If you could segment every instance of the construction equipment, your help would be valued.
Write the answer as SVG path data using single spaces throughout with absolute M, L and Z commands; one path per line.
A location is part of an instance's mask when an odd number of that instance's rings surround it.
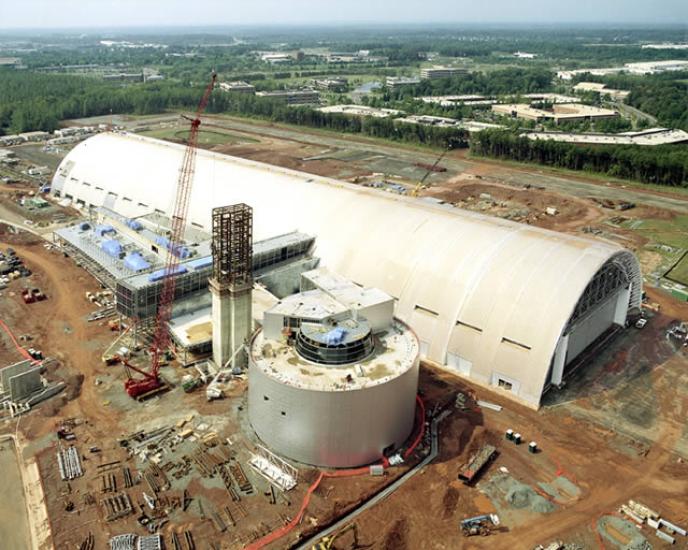
M 453 148 L 450 143 L 442 152 L 432 165 L 423 164 L 417 163 L 416 165 L 420 167 L 427 168 L 427 170 L 425 174 L 410 194 L 410 195 L 417 198 L 419 194 L 424 185 L 425 182 L 431 173 L 435 172 L 446 171 L 446 169 L 442 170 L 437 167 L 446 154 Z
M 500 522 L 498 516 L 494 514 L 487 514 L 465 519 L 461 521 L 460 526 L 463 536 L 467 537 L 480 535 L 485 537 L 491 533 L 491 526 L 498 526 Z
M 484 467 L 496 456 L 497 452 L 496 448 L 490 444 L 485 444 L 469 459 L 468 463 L 463 466 L 458 476 L 465 484 L 471 483 Z
M 358 532 L 356 523 L 351 523 L 338 532 L 333 534 L 334 535 L 324 537 L 314 545 L 313 544 L 312 550 L 331 550 L 336 539 L 348 531 L 353 529 L 353 544 L 350 548 L 354 550 L 360 548 L 358 540 Z
M 169 347 L 170 339 L 168 324 L 171 318 L 176 286 L 176 278 L 182 254 L 187 215 L 194 174 L 199 130 L 202 115 L 206 108 L 218 77 L 214 72 L 198 105 L 194 118 L 191 120 L 189 135 L 179 175 L 169 237 L 169 243 L 162 290 L 158 304 L 154 339 L 152 349 L 152 365 L 149 373 L 133 367 L 136 372 L 142 375 L 143 379 L 128 378 L 125 383 L 125 390 L 133 398 L 156 391 L 163 385 L 159 375 L 162 357 Z

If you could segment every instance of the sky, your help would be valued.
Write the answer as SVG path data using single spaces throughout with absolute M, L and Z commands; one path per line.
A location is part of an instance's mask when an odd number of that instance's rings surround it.
M 160 26 L 251 25 L 261 24 L 276 25 L 370 23 L 384 24 L 405 23 L 492 23 L 539 24 L 550 23 L 573 24 L 577 23 L 686 24 L 688 33 L 688 0 L 0 0 L 0 29 Z

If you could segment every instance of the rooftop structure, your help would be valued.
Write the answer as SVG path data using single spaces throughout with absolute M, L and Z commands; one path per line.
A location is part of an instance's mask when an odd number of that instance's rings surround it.
M 520 97 L 530 100 L 531 103 L 544 102 L 556 104 L 557 103 L 579 103 L 579 98 L 572 96 L 565 95 L 554 93 L 539 92 L 537 93 L 533 93 L 521 94 Z
M 431 79 L 447 78 L 463 74 L 467 74 L 468 70 L 464 68 L 441 66 L 432 66 L 434 67 L 421 68 L 420 73 L 421 79 Z
M 470 133 L 478 132 L 487 129 L 492 129 L 503 128 L 502 125 L 480 122 L 471 120 L 432 116 L 428 115 L 412 115 L 407 117 L 397 119 L 397 122 L 426 125 L 440 127 L 452 127 L 465 129 Z
M 679 50 L 683 50 L 688 49 L 688 44 L 674 43 L 661 43 L 657 44 L 646 44 L 642 45 L 642 49 L 664 49 Z
M 417 77 L 406 77 L 403 76 L 399 77 L 387 77 L 385 82 L 387 87 L 394 89 L 401 87 L 401 86 L 414 85 L 420 84 L 421 79 Z
M 574 86 L 574 92 L 593 92 L 598 93 L 603 96 L 609 96 L 613 99 L 623 101 L 630 95 L 630 91 L 613 89 L 609 88 L 604 84 L 592 82 L 581 82 Z
M 327 78 L 323 79 L 316 79 L 313 83 L 316 88 L 332 92 L 343 92 L 347 90 L 348 84 L 348 80 L 345 78 Z
M 603 76 L 622 73 L 636 74 L 640 75 L 661 73 L 664 72 L 688 70 L 688 60 L 668 60 L 664 61 L 656 61 L 646 62 L 628 63 L 621 67 L 601 68 L 590 68 L 574 70 L 561 71 L 557 72 L 557 77 L 563 80 L 572 80 L 575 76 L 588 73 L 597 76 Z
M 255 86 L 244 81 L 233 81 L 231 82 L 221 82 L 218 87 L 223 91 L 227 92 L 242 93 L 255 94 Z
M 425 103 L 438 104 L 443 107 L 455 107 L 462 104 L 467 105 L 491 105 L 498 102 L 496 98 L 492 98 L 480 95 L 446 95 L 442 96 L 426 96 L 418 98 Z
M 332 467 L 352 467 L 373 462 L 402 445 L 412 431 L 418 378 L 419 352 L 418 340 L 410 329 L 393 317 L 394 299 L 379 290 L 360 287 L 330 272 L 318 270 L 304 275 L 305 285 L 318 287 L 284 299 L 265 312 L 263 329 L 256 332 L 250 343 L 249 379 L 249 420 L 263 442 L 274 451 L 304 463 Z M 365 313 L 374 313 L 375 321 L 368 320 Z
M 285 53 L 277 53 L 267 52 L 260 55 L 261 60 L 267 62 L 274 64 L 281 63 L 290 62 L 294 60 L 293 54 Z
M 428 126 L 447 127 L 461 127 L 462 120 L 452 118 L 424 115 L 412 115 L 410 116 L 398 119 L 398 122 L 426 125 Z
M 534 108 L 527 104 L 501 104 L 492 106 L 492 110 L 495 114 L 539 122 L 548 120 L 552 120 L 556 123 L 582 121 L 589 120 L 614 118 L 619 116 L 617 112 L 613 110 L 599 108 L 581 104 L 555 104 L 551 110 L 547 110 Z
M 344 105 L 333 105 L 319 108 L 318 110 L 325 113 L 336 113 L 345 114 L 353 116 L 368 116 L 378 118 L 387 118 L 403 114 L 403 112 L 395 109 L 375 108 L 362 105 L 350 104 Z
M 309 89 L 303 90 L 291 90 L 269 91 L 256 92 L 256 96 L 274 99 L 286 102 L 289 105 L 296 105 L 319 104 L 320 100 L 320 96 L 317 91 Z
M 199 150 L 196 169 L 196 193 L 190 198 L 189 221 L 210 232 L 212 207 L 243 202 L 253 205 L 255 241 L 297 229 L 317 237 L 317 252 L 323 265 L 363 286 L 379 288 L 396 300 L 396 316 L 414 328 L 424 358 L 479 383 L 502 389 L 505 395 L 536 408 L 545 389 L 566 377 L 582 352 L 597 338 L 625 322 L 627 311 L 640 306 L 643 285 L 636 256 L 616 244 L 537 228 L 444 205 L 437 205 L 353 184 L 208 151 Z M 183 150 L 180 145 L 132 134 L 102 133 L 77 145 L 63 160 L 53 179 L 51 193 L 98 205 L 108 201 L 122 216 L 135 216 L 140 202 L 169 213 L 169 198 Z
M 100 281 L 115 292 L 117 299 L 117 311 L 124 316 L 143 319 L 153 316 L 157 310 L 157 302 L 161 291 L 166 256 L 165 241 L 170 219 L 155 213 L 137 217 L 127 218 L 105 207 L 99 207 L 97 211 L 97 222 L 81 222 L 75 225 L 59 229 L 55 232 L 58 242 Z M 209 233 L 192 226 L 187 229 L 185 244 L 180 252 L 184 256 L 175 276 L 179 278 L 176 294 L 178 301 L 183 298 L 194 299 L 189 303 L 177 305 L 177 310 L 182 311 L 202 307 L 210 301 L 207 293 L 208 279 L 212 271 L 212 260 Z M 274 269 L 309 255 L 314 243 L 314 237 L 295 232 L 256 242 L 253 248 L 253 273 L 259 279 L 269 274 Z
M 543 140 L 582 144 L 619 145 L 637 145 L 646 146 L 688 143 L 688 132 L 681 130 L 672 130 L 661 128 L 654 128 L 642 131 L 614 134 L 582 133 L 550 132 L 531 132 L 522 135 L 532 140 Z

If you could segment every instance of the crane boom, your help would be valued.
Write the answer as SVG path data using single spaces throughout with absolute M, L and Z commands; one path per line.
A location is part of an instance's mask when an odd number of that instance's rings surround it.
M 135 397 L 156 389 L 161 386 L 159 375 L 162 354 L 169 348 L 170 340 L 168 324 L 171 318 L 176 287 L 176 276 L 181 259 L 188 210 L 193 182 L 201 117 L 207 106 L 218 76 L 214 72 L 199 103 L 194 117 L 191 121 L 189 135 L 177 183 L 175 200 L 171 221 L 170 234 L 162 289 L 158 304 L 152 352 L 152 367 L 150 373 L 144 373 L 145 379 L 129 379 L 125 384 L 125 389 L 130 396 Z

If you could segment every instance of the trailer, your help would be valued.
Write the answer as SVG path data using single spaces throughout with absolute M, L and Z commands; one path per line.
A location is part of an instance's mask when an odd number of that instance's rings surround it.
M 493 445 L 485 444 L 477 451 L 461 469 L 458 478 L 464 482 L 464 484 L 470 484 L 488 463 L 496 457 L 497 450 Z
M 467 537 L 480 535 L 482 536 L 486 536 L 490 534 L 492 530 L 491 526 L 498 526 L 500 523 L 499 517 L 495 514 L 487 514 L 465 519 L 461 521 L 460 528 L 463 536 Z

